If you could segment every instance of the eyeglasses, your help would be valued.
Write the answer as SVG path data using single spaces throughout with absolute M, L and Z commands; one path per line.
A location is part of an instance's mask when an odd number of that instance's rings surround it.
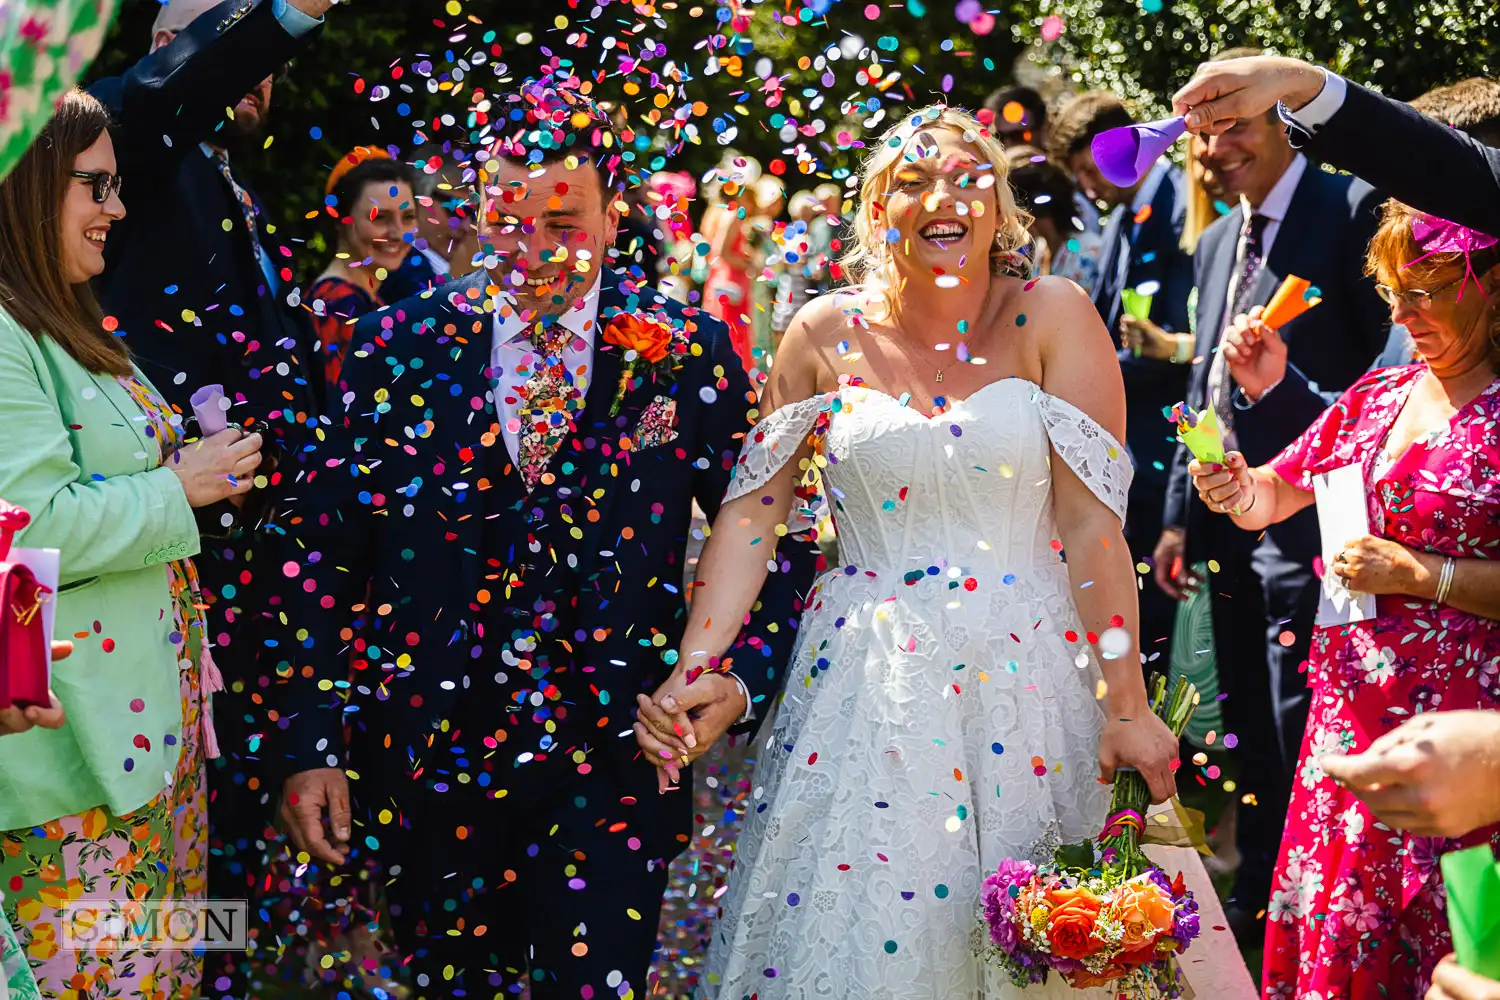
M 1376 284 L 1376 290 L 1382 300 L 1389 306 L 1393 306 L 1400 302 L 1419 310 L 1427 310 L 1431 305 L 1434 297 L 1439 293 L 1459 283 L 1462 278 L 1457 278 L 1431 290 L 1416 289 L 1401 291 L 1384 284 Z
M 94 201 L 99 204 L 105 204 L 112 193 L 117 195 L 121 193 L 123 185 L 123 177 L 104 171 L 90 172 L 70 171 L 70 177 L 89 181 L 92 186 L 92 196 Z

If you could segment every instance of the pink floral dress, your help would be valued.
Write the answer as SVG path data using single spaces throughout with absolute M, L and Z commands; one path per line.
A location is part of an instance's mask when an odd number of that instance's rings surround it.
M 1449 850 L 1489 841 L 1500 847 L 1500 829 L 1489 827 L 1458 840 L 1413 836 L 1380 824 L 1363 804 L 1324 775 L 1318 761 L 1324 754 L 1364 752 L 1372 741 L 1421 712 L 1500 707 L 1500 622 L 1413 598 L 1382 594 L 1375 619 L 1351 626 L 1320 628 L 1313 637 L 1308 667 L 1312 706 L 1269 902 L 1264 984 L 1265 997 L 1314 999 L 1422 997 L 1436 961 L 1452 949 L 1438 859 Z M 1463 559 L 1500 557 L 1500 379 L 1454 415 L 1447 430 L 1419 439 L 1400 455 L 1380 461 L 1388 434 L 1425 365 L 1383 369 L 1363 377 L 1270 465 L 1297 488 L 1311 491 L 1311 475 L 1360 462 L 1365 474 L 1372 533 L 1424 552 Z

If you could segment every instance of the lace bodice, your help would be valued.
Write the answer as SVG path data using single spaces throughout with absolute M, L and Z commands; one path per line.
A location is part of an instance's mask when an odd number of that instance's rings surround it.
M 924 569 L 940 558 L 986 565 L 1026 565 L 1057 560 L 1058 542 L 1052 503 L 1051 449 L 1055 451 L 1103 503 L 1123 519 L 1133 471 L 1123 446 L 1106 430 L 1073 405 L 1025 379 L 1011 378 L 988 384 L 941 415 L 930 418 L 877 390 L 855 385 L 779 408 L 748 434 L 726 500 L 758 490 L 793 457 L 826 416 L 826 433 L 817 434 L 826 496 L 834 514 L 843 560 L 861 569 L 904 572 Z

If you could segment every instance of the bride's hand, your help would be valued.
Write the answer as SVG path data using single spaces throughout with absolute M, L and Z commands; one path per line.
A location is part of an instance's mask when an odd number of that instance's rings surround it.
M 1117 767 L 1134 767 L 1147 782 L 1154 803 L 1161 803 L 1176 794 L 1174 770 L 1178 763 L 1178 742 L 1164 722 L 1145 706 L 1135 713 L 1113 713 L 1100 736 L 1099 759 L 1102 781 L 1113 782 Z

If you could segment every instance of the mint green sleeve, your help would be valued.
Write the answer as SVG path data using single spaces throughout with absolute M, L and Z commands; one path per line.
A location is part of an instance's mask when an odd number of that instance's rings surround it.
M 17 536 L 16 545 L 61 550 L 61 584 L 99 575 L 135 569 L 197 554 L 201 545 L 192 511 L 176 474 L 165 468 L 91 481 L 76 463 L 64 416 L 44 387 L 35 356 L 20 339 L 30 336 L 9 320 L 0 320 L 0 497 L 29 510 L 32 524 Z

